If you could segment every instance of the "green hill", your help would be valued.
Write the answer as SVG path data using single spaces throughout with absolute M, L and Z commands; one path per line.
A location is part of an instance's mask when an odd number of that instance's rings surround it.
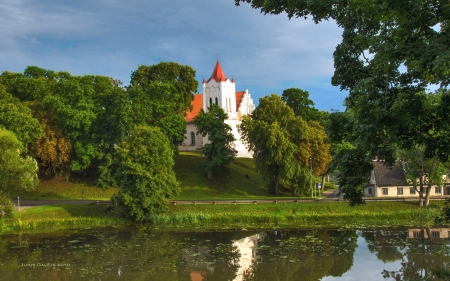
M 217 175 L 211 180 L 207 180 L 204 168 L 205 159 L 200 153 L 188 152 L 180 152 L 176 159 L 175 170 L 177 177 L 181 187 L 181 194 L 174 199 L 238 199 L 261 198 L 269 195 L 261 176 L 255 170 L 253 159 L 245 158 L 236 158 L 228 167 L 228 169 Z M 12 194 L 12 198 L 19 196 L 23 199 L 42 199 L 46 198 L 63 199 L 99 199 L 108 200 L 113 194 L 117 193 L 117 188 L 102 189 L 95 186 L 95 174 L 90 174 L 89 176 L 79 175 L 72 176 L 68 181 L 57 177 L 50 179 L 43 179 L 39 184 L 35 190 L 26 192 L 22 191 Z
M 236 158 L 228 167 L 228 171 L 226 170 L 214 176 L 212 180 L 208 180 L 204 171 L 205 157 L 198 153 L 181 152 L 176 160 L 175 169 L 178 181 L 181 181 L 181 194 L 174 199 L 209 199 L 213 198 L 222 199 L 254 198 L 268 196 L 268 192 L 260 175 L 256 173 L 253 159 L 249 158 Z

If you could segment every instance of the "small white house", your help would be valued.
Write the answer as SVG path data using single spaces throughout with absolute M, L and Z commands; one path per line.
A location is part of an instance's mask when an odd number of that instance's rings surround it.
M 203 137 L 197 134 L 197 129 L 194 123 L 194 119 L 199 113 L 202 108 L 207 111 L 209 106 L 214 103 L 223 108 L 228 115 L 228 119 L 224 121 L 232 128 L 232 132 L 235 138 L 235 148 L 238 152 L 236 157 L 252 157 L 252 153 L 248 151 L 240 139 L 240 135 L 237 129 L 242 115 L 251 114 L 255 108 L 255 106 L 248 90 L 242 91 L 236 91 L 234 77 L 230 81 L 223 71 L 219 61 L 217 61 L 211 76 L 207 81 L 203 78 L 202 87 L 202 93 L 196 94 L 192 103 L 192 111 L 187 112 L 186 121 L 186 131 L 185 140 L 179 148 L 180 151 L 193 151 L 201 149 L 208 141 L 207 137 Z
M 400 161 L 397 161 L 394 166 L 390 167 L 385 166 L 383 161 L 373 160 L 373 166 L 374 168 L 370 176 L 369 184 L 363 188 L 363 196 L 368 197 L 419 197 L 418 193 L 415 189 L 412 184 L 408 183 L 405 174 L 405 172 Z M 430 196 L 439 196 L 448 195 L 448 185 L 444 186 L 432 186 L 430 192 Z M 424 195 L 426 192 L 426 187 L 424 187 Z

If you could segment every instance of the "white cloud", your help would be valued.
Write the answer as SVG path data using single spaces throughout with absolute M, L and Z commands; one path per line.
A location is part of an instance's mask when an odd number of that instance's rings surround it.
M 336 45 L 340 42 L 340 31 L 333 22 L 325 22 L 315 25 L 311 20 L 295 19 L 290 20 L 284 15 L 263 15 L 246 4 L 236 7 L 233 0 L 202 0 L 187 2 L 183 0 L 164 1 L 160 0 L 139 0 L 129 1 L 115 0 L 77 1 L 41 0 L 9 0 L 0 4 L 0 70 L 21 71 L 28 65 L 37 65 L 44 68 L 68 71 L 77 74 L 95 73 L 109 75 L 128 83 L 130 74 L 138 65 L 157 63 L 161 61 L 175 61 L 192 66 L 197 72 L 199 79 L 210 75 L 218 55 L 227 75 L 235 77 L 239 88 L 257 87 L 280 93 L 286 88 L 312 84 L 325 92 L 336 91 L 329 82 L 333 72 L 332 54 Z

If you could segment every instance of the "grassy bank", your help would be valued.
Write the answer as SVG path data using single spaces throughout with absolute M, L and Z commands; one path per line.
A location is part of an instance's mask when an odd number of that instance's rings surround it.
M 382 227 L 403 226 L 431 226 L 439 215 L 444 203 L 437 203 L 427 208 L 418 208 L 414 202 L 369 202 L 362 206 L 351 207 L 346 203 L 298 203 L 243 205 L 183 205 L 171 206 L 167 214 L 154 216 L 151 218 L 152 222 L 145 225 L 152 227 L 162 227 L 174 229 L 194 229 L 203 228 L 207 229 L 216 228 L 224 229 L 245 228 L 270 228 L 274 227 L 283 228 L 333 227 L 340 228 Z M 0 233 L 23 232 L 46 232 L 67 229 L 81 229 L 99 227 L 123 227 L 133 224 L 123 219 L 119 211 L 108 205 L 66 205 L 62 206 L 44 206 L 27 209 L 16 213 L 12 219 L 0 220 Z
M 358 227 L 391 226 L 426 226 L 434 224 L 435 218 L 439 216 L 444 203 L 434 204 L 427 208 L 419 208 L 415 202 L 369 202 L 362 206 L 351 207 L 346 203 L 302 203 L 243 205 L 183 205 L 171 206 L 169 214 L 154 216 L 152 219 L 156 225 L 160 225 L 177 227 L 190 226 L 244 227 L 254 226 L 287 227 Z
M 212 180 L 208 180 L 204 171 L 205 158 L 199 153 L 191 152 L 180 152 L 176 159 L 174 169 L 181 188 L 181 194 L 174 199 L 241 199 L 264 198 L 269 196 L 261 176 L 255 170 L 253 159 L 247 158 L 237 158 L 228 166 L 228 170 L 218 175 L 215 175 Z M 33 191 L 22 191 L 13 193 L 11 198 L 34 199 L 76 199 L 109 200 L 113 194 L 118 192 L 117 188 L 104 189 L 96 187 L 96 174 L 90 174 L 86 175 L 80 174 L 75 174 L 68 180 L 56 177 L 54 178 L 45 178 L 43 175 L 39 184 Z M 284 194 L 286 197 L 291 195 Z
M 67 229 L 83 229 L 101 227 L 122 227 L 132 224 L 121 217 L 121 214 L 107 205 L 66 205 L 54 206 L 42 206 L 25 209 L 19 212 L 15 212 L 13 218 L 4 219 L 0 220 L 0 233 L 31 232 L 52 232 Z

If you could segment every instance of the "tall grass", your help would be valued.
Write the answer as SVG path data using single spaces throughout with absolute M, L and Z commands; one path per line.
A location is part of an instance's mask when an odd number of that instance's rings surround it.
M 78 229 L 98 227 L 121 227 L 130 225 L 130 222 L 126 221 L 117 210 L 112 209 L 107 205 L 62 205 L 58 206 L 55 205 L 51 206 L 42 206 L 26 209 L 19 212 L 15 212 L 13 218 L 0 220 L 0 233 L 21 232 L 51 232 L 63 229 Z
M 370 202 L 363 206 L 351 207 L 344 203 L 298 203 L 247 205 L 184 205 L 172 206 L 169 214 L 157 215 L 150 218 L 155 225 L 176 226 L 214 226 L 229 227 L 246 225 L 251 226 L 303 227 L 317 226 L 326 227 L 361 227 L 384 226 L 420 226 L 433 225 L 435 220 L 440 214 L 440 207 L 420 208 L 409 202 Z

